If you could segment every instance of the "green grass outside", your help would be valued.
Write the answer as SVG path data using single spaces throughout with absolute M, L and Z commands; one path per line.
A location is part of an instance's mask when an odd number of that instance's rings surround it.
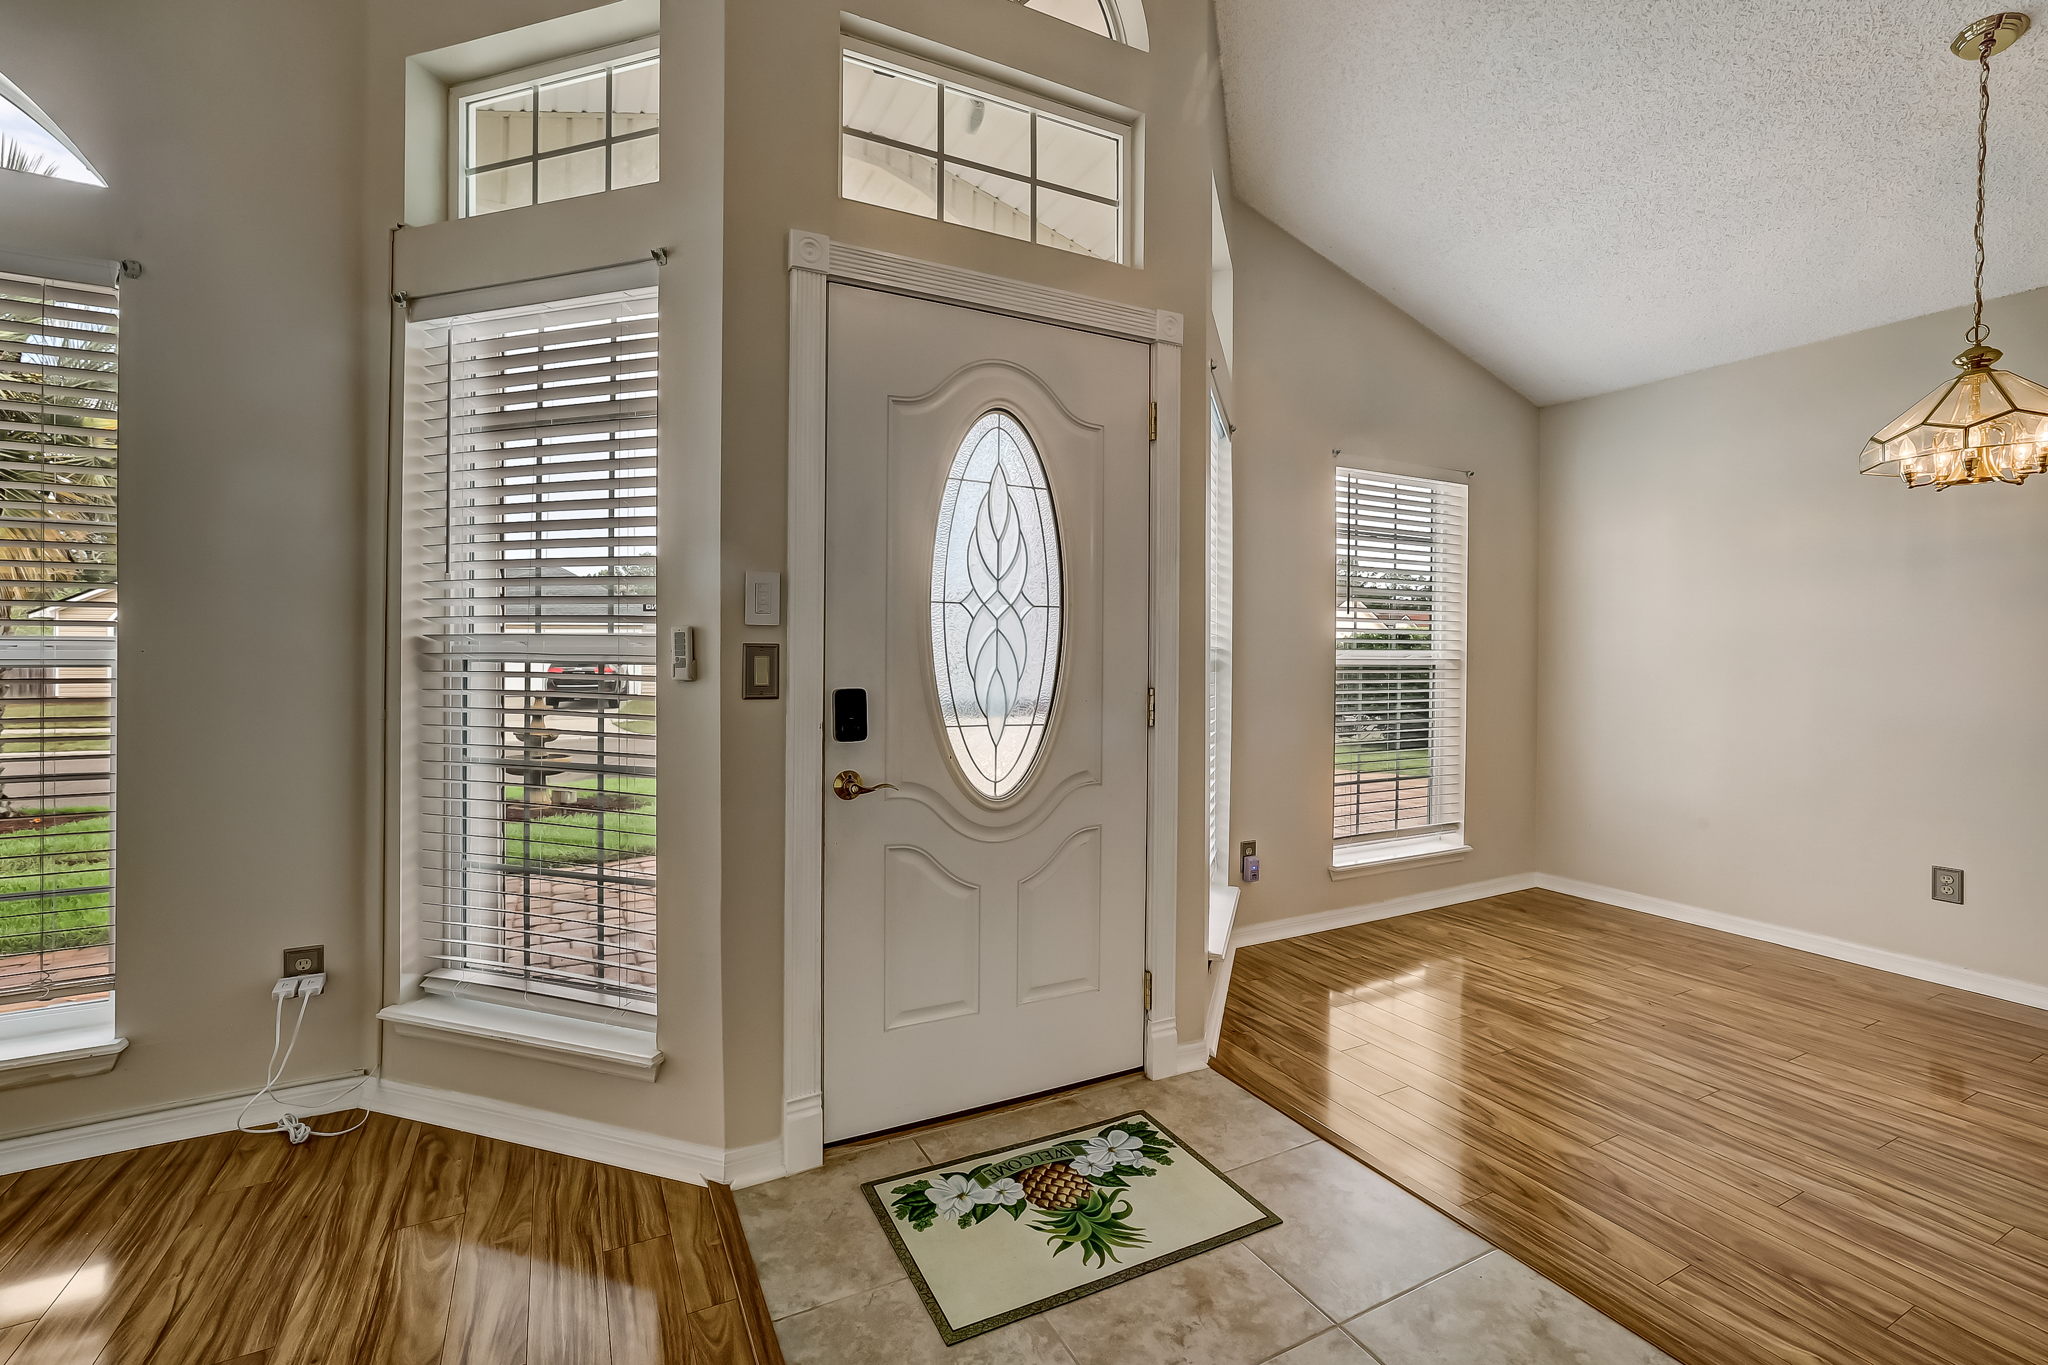
M 1429 749 L 1392 750 L 1376 749 L 1364 744 L 1338 744 L 1335 753 L 1337 771 L 1346 774 L 1381 774 L 1405 777 L 1427 777 L 1432 772 Z
M 94 737 L 12 739 L 0 743 L 0 753 L 17 754 L 86 751 L 110 752 L 110 736 L 103 732 Z
M 0 753 L 56 752 L 106 750 L 111 748 L 108 698 L 62 701 L 19 699 L 0 702 Z
M 0 900 L 0 955 L 100 945 L 109 939 L 110 899 L 108 892 L 77 890 L 107 884 L 110 874 L 112 816 L 102 813 L 94 818 L 67 823 L 44 833 L 0 834 L 0 895 L 42 891 L 37 899 Z M 66 808 L 45 813 L 60 814 L 101 808 Z
M 602 812 L 573 811 L 533 821 L 508 822 L 505 827 L 505 861 L 509 864 L 547 867 L 589 864 L 602 858 L 611 861 L 652 855 L 655 849 L 655 819 L 651 808 L 656 784 L 652 778 L 577 773 L 550 784 L 552 790 L 596 791 L 602 775 L 603 791 L 636 798 L 632 808 Z M 525 801 L 527 788 L 515 785 L 505 788 L 508 802 Z

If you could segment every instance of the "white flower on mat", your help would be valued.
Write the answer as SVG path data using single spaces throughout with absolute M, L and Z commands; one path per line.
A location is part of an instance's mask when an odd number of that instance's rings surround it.
M 1116 1167 L 1117 1161 L 1113 1154 L 1092 1149 L 1092 1145 L 1100 1140 L 1091 1138 L 1091 1149 L 1070 1161 L 1071 1168 L 1079 1175 L 1090 1179 L 1107 1174 Z
M 1083 1172 L 1092 1175 L 1104 1174 L 1118 1166 L 1144 1169 L 1153 1165 L 1142 1153 L 1142 1144 L 1137 1138 L 1121 1129 L 1111 1129 L 1106 1133 L 1087 1140 L 1084 1153 L 1074 1164 L 1079 1171 L 1084 1163 L 1093 1169 Z
M 991 1204 L 1006 1207 L 1015 1205 L 1026 1200 L 1026 1193 L 1020 1182 L 1013 1178 L 1003 1177 L 979 1192 L 975 1197 L 976 1203 Z
M 965 1175 L 949 1174 L 931 1181 L 928 1193 L 933 1205 L 941 1216 L 954 1217 L 966 1215 L 980 1202 L 978 1196 L 984 1192 L 981 1186 Z

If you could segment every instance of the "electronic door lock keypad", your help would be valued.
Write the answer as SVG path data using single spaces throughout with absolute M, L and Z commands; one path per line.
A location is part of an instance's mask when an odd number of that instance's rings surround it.
M 836 743 L 857 743 L 866 741 L 869 737 L 867 693 L 865 689 L 849 688 L 834 690 L 832 706 L 832 737 Z

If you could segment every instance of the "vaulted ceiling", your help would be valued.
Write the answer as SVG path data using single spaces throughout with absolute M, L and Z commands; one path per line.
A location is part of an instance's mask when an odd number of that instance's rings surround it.
M 1992 8 L 1976 0 L 1217 0 L 1235 181 L 1241 199 L 1412 314 L 1539 404 L 1603 392 L 1968 303 L 1977 71 L 1946 50 L 1954 33 Z M 1988 293 L 1995 297 L 2048 283 L 2048 22 L 1994 60 Z

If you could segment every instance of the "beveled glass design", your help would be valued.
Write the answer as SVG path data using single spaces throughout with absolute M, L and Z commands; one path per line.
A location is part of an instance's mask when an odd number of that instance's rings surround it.
M 994 409 L 977 420 L 962 442 L 947 476 L 934 542 L 931 603 L 932 658 L 942 723 L 960 777 L 980 798 L 997 803 L 1017 794 L 1028 779 L 1049 730 L 1062 650 L 1063 580 L 1056 521 L 1046 471 L 1033 441 L 1016 416 Z
M 2048 389 L 2009 371 L 1990 368 L 1998 353 L 1974 357 L 1965 352 L 1970 367 L 1938 387 L 1866 443 L 1861 462 L 1862 473 L 1900 477 L 1911 487 L 1943 487 L 1997 481 L 2017 484 L 2048 467 Z

